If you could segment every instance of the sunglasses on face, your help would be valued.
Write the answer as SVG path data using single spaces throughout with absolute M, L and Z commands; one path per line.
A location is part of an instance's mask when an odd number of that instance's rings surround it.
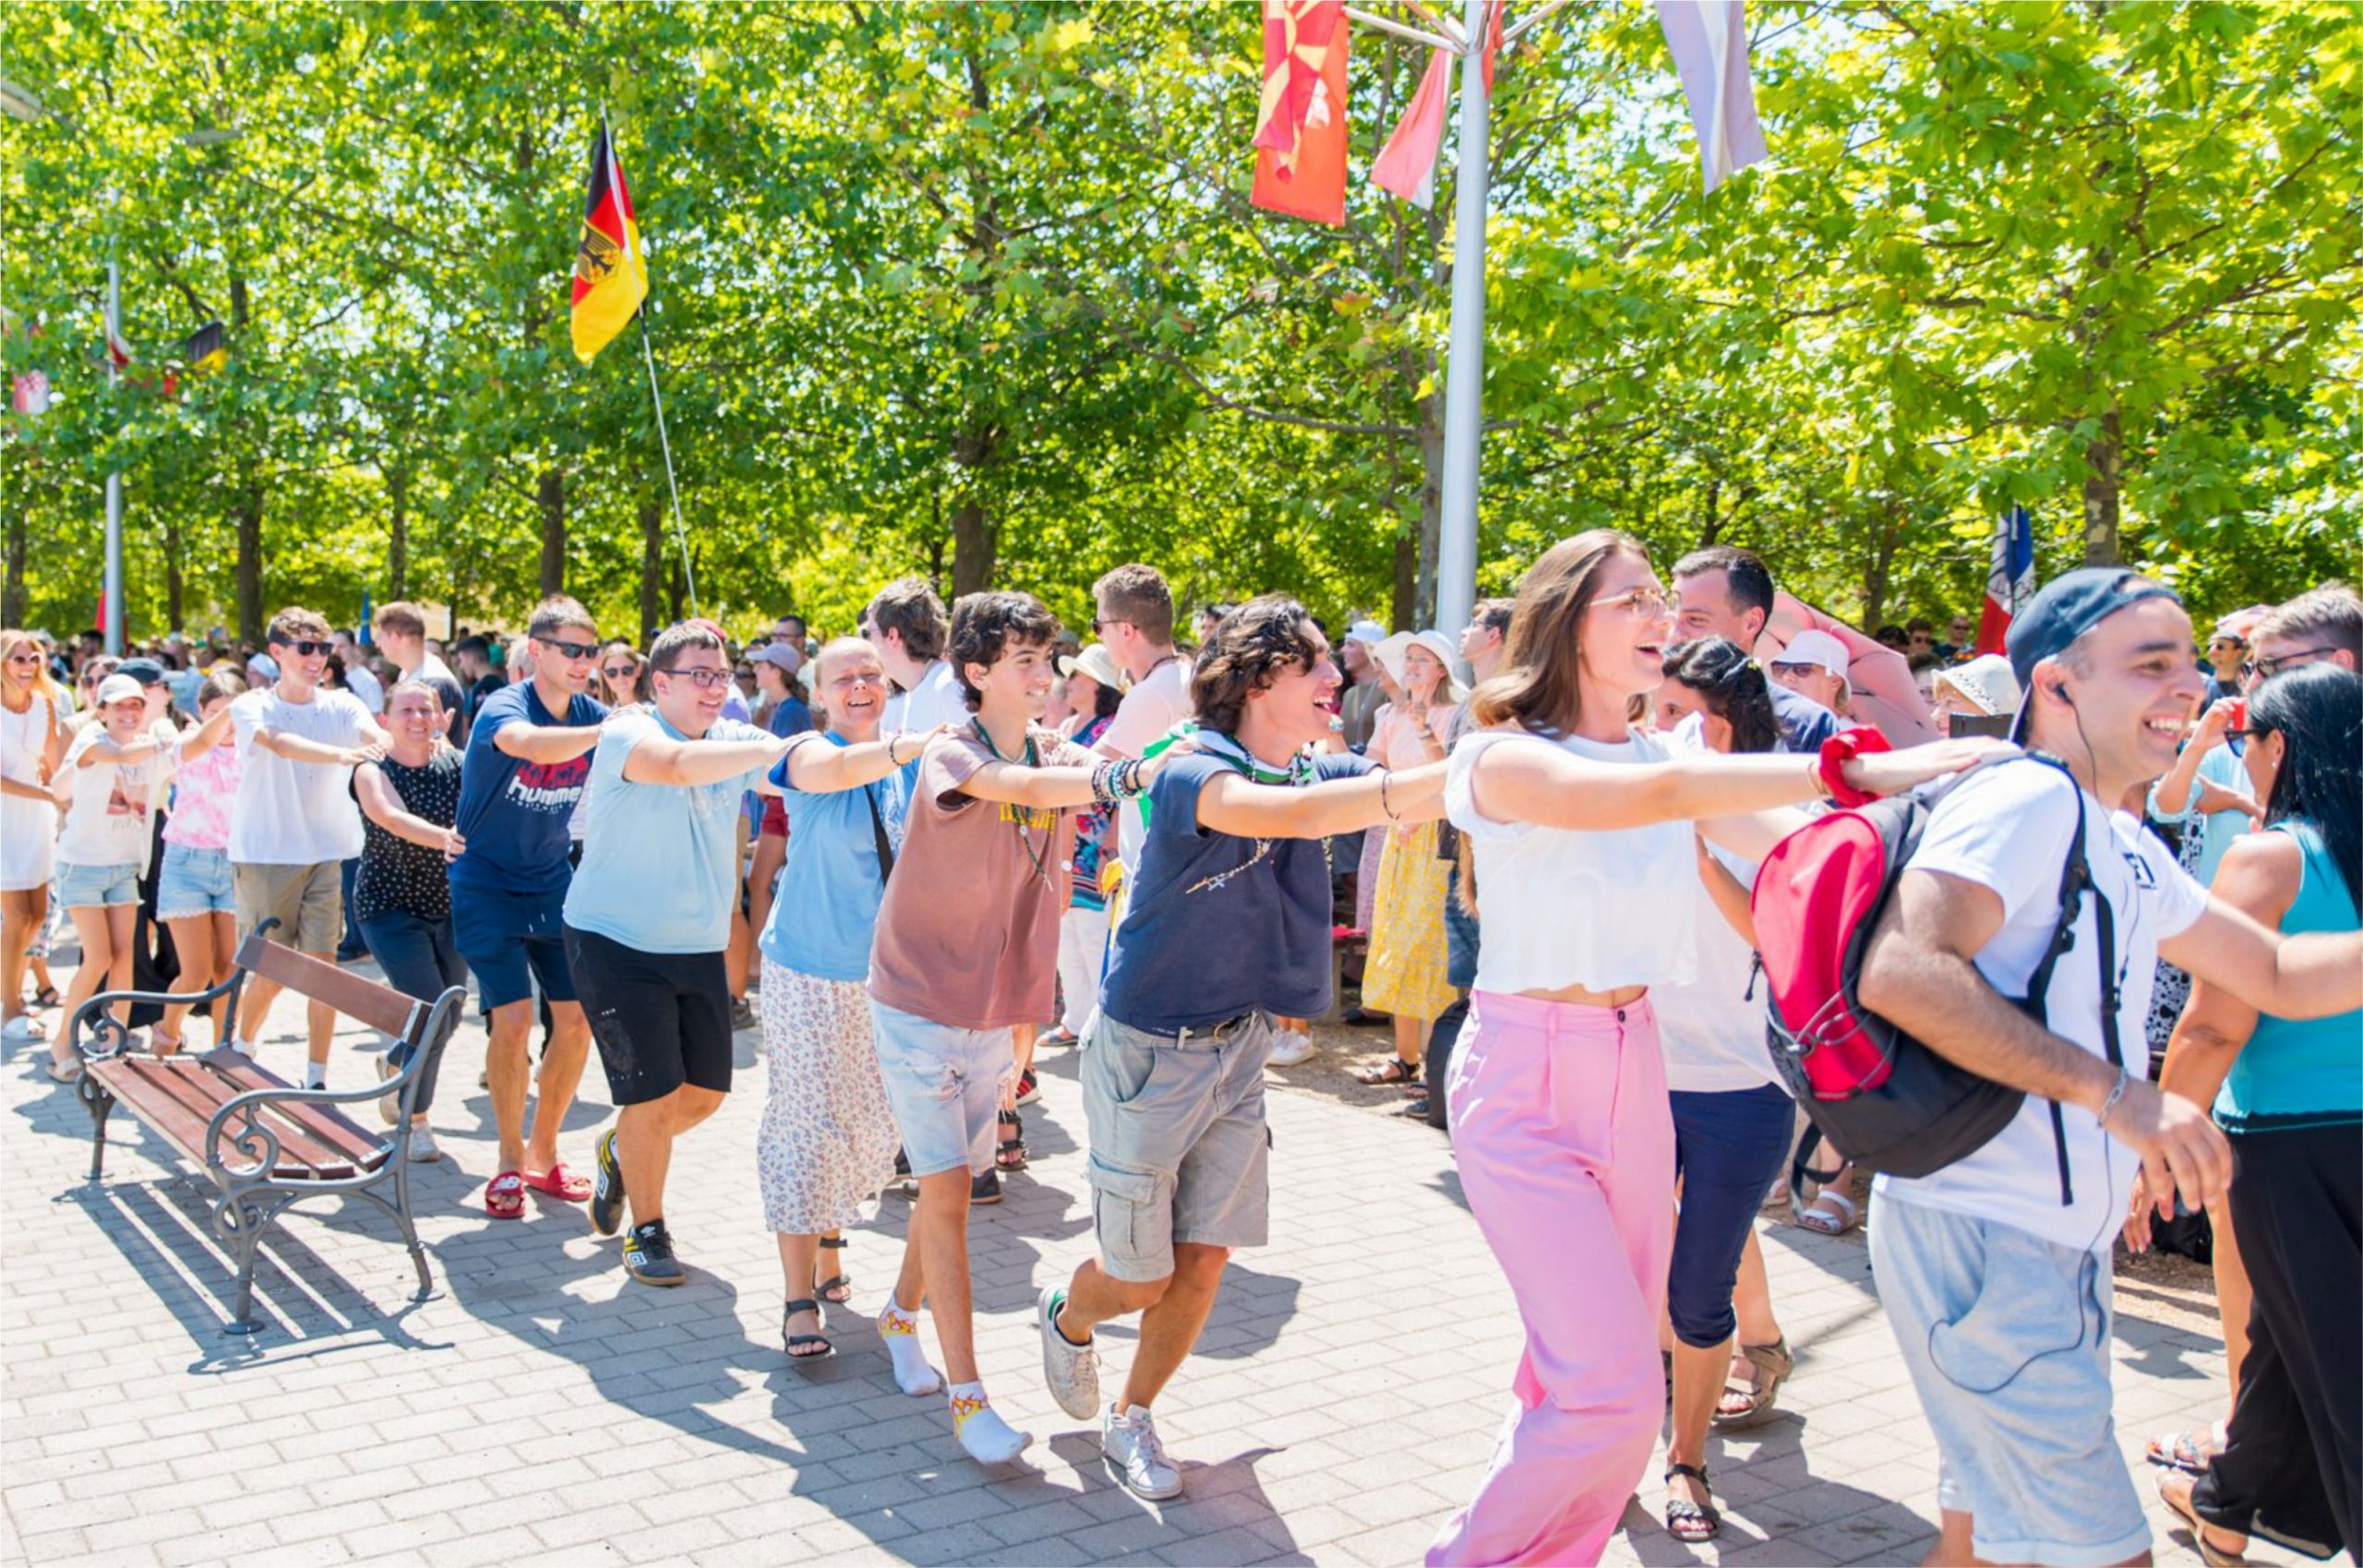
M 597 644 L 562 641 L 534 637 L 534 641 L 568 660 L 576 662 L 596 660 L 599 652 Z
M 637 666 L 630 664 L 606 666 L 603 669 L 603 674 L 611 680 L 618 680 L 629 678 L 635 673 Z
M 1101 634 L 1106 627 L 1119 625 L 1129 626 L 1134 623 L 1116 617 L 1095 617 L 1091 623 L 1095 635 Z
M 21 651 L 10 653 L 7 657 L 8 663 L 17 664 L 40 664 L 42 657 L 37 652 L 27 651 Z
M 693 668 L 658 669 L 653 673 L 686 678 L 700 689 L 711 689 L 727 684 L 732 678 L 733 672 L 724 669 L 701 667 Z
M 301 657 L 308 657 L 326 654 L 334 651 L 333 641 L 308 640 L 291 640 L 278 645 Z

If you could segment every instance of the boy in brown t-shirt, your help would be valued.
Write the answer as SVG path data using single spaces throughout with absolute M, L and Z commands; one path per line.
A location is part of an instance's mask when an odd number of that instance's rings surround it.
M 956 1434 L 967 1454 L 986 1464 L 1014 1459 L 1032 1441 L 990 1409 L 975 1363 L 966 1229 L 972 1175 L 991 1168 L 1002 1084 L 1014 1071 L 1012 1029 L 1053 1014 L 1059 922 L 1064 908 L 1075 810 L 1141 792 L 1158 764 L 1104 761 L 1031 724 L 1050 691 L 1057 620 L 1031 594 L 996 592 L 967 594 L 953 607 L 949 656 L 973 715 L 966 730 L 932 738 L 921 760 L 903 844 L 881 907 L 870 969 L 874 1035 L 882 1072 L 918 1192 L 897 1287 L 878 1323 L 904 1392 L 922 1395 L 944 1386 L 916 1340 L 921 1299 L 932 1298 Z

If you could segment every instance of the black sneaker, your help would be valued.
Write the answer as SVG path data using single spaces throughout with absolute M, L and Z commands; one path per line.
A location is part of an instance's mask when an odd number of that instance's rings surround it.
M 660 1287 L 678 1287 L 685 1282 L 687 1273 L 673 1256 L 672 1242 L 661 1217 L 632 1227 L 622 1249 L 625 1265 L 631 1277 L 644 1284 Z
M 615 1152 L 616 1131 L 610 1127 L 594 1143 L 594 1180 L 593 1195 L 589 1206 L 589 1217 L 595 1233 L 602 1236 L 612 1236 L 618 1233 L 624 1214 L 625 1191 L 623 1174 Z
M 972 1179 L 971 1205 L 997 1204 L 1002 1202 L 1003 1196 L 999 1171 L 989 1167 Z
M 1029 1069 L 1021 1074 L 1017 1082 L 1014 1104 L 1020 1107 L 1036 1104 L 1039 1097 L 1037 1075 Z

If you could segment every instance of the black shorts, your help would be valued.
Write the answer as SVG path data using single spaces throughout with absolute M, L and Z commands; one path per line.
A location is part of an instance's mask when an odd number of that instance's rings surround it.
M 723 952 L 679 954 L 647 953 L 568 924 L 563 933 L 570 967 L 608 1081 L 612 1102 L 618 1107 L 656 1101 L 685 1083 L 721 1093 L 730 1088 L 733 1060 L 731 1002 Z

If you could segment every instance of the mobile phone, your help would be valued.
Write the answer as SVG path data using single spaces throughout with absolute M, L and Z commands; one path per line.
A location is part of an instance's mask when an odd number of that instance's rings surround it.
M 2013 720 L 2012 714 L 1968 714 L 1954 712 L 1949 719 L 1949 734 L 1950 738 L 1987 737 L 2008 739 Z

